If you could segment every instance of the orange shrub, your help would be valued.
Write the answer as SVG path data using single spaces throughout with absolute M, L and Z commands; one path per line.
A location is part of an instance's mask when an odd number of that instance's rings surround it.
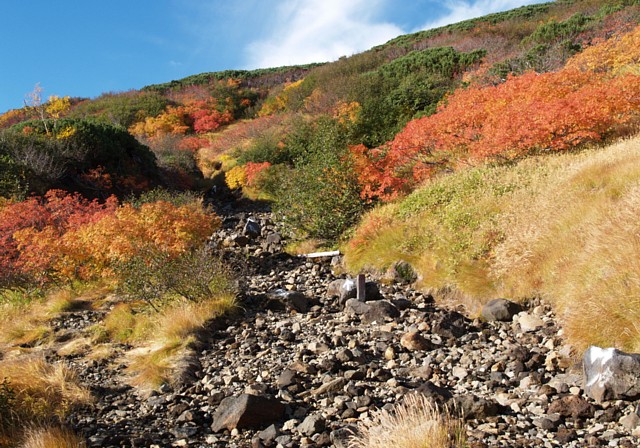
M 387 201 L 410 189 L 437 170 L 455 167 L 461 163 L 476 163 L 488 158 L 513 159 L 538 150 L 564 150 L 592 141 L 598 141 L 637 119 L 640 108 L 640 76 L 629 74 L 612 78 L 609 74 L 568 69 L 553 73 L 528 73 L 518 77 L 511 77 L 504 83 L 494 87 L 473 87 L 456 91 L 441 105 L 436 114 L 411 121 L 393 140 L 382 147 L 368 151 L 358 146 L 353 150 L 363 167 L 360 176 L 363 197 L 379 197 Z
M 178 206 L 162 201 L 144 204 L 139 209 L 127 204 L 119 206 L 114 196 L 102 204 L 95 201 L 89 201 L 76 194 L 70 194 L 55 189 L 42 198 L 30 198 L 23 202 L 10 204 L 0 209 L 0 269 L 2 273 L 0 280 L 6 280 L 14 276 L 27 276 L 39 282 L 46 282 L 54 279 L 65 280 L 75 278 L 88 279 L 111 274 L 113 263 L 123 262 L 140 253 L 161 252 L 173 257 L 202 243 L 219 225 L 219 218 L 205 210 L 198 204 Z
M 250 187 L 256 186 L 256 183 L 264 173 L 272 164 L 268 162 L 257 163 L 253 162 L 247 162 L 245 166 L 246 185 Z

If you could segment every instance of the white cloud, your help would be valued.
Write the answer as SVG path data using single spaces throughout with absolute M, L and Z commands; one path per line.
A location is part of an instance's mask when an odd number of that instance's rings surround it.
M 307 63 L 332 61 L 342 56 L 349 56 L 385 42 L 405 32 L 394 24 L 375 20 L 377 15 L 381 12 L 386 0 L 283 0 L 276 9 L 276 18 L 267 38 L 253 41 L 245 47 L 246 68 L 273 67 Z
M 427 23 L 414 31 L 430 29 L 439 27 L 473 18 L 480 17 L 492 13 L 513 9 L 524 5 L 541 2 L 546 0 L 478 0 L 474 1 L 454 0 L 446 0 L 442 6 L 449 12 L 436 20 Z

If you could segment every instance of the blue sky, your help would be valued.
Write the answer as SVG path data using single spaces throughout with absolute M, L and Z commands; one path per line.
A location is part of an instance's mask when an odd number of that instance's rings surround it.
M 25 95 L 32 91 L 37 83 L 44 89 L 43 96 L 95 97 L 106 92 L 120 92 L 204 72 L 231 69 L 248 69 L 329 61 L 363 51 L 400 35 L 537 2 L 538 0 L 165 0 L 3 0 L 0 5 L 0 112 L 22 106 Z

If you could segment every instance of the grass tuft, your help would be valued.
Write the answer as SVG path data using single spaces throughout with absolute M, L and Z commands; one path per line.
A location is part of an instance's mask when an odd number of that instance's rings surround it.
M 396 405 L 392 412 L 380 411 L 374 414 L 373 418 L 360 424 L 357 433 L 352 437 L 350 447 L 355 448 L 385 448 L 389 447 L 402 448 L 462 448 L 466 446 L 466 437 L 463 424 L 458 420 L 451 417 L 446 409 L 442 412 L 426 398 L 420 394 L 407 394 L 402 404 Z
M 67 429 L 59 427 L 42 427 L 38 428 L 31 428 L 26 430 L 20 448 L 82 448 L 86 447 L 86 443 L 74 433 Z
M 0 392 L 0 439 L 5 440 L 17 440 L 24 429 L 34 425 L 42 424 L 56 420 L 61 423 L 75 406 L 91 403 L 92 398 L 88 390 L 81 386 L 74 372 L 62 363 L 52 364 L 39 357 L 26 358 L 21 357 L 3 361 L 0 365 L 0 378 L 4 378 Z

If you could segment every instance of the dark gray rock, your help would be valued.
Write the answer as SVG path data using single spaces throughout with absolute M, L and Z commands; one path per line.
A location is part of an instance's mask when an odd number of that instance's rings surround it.
M 501 298 L 494 299 L 485 304 L 482 310 L 482 317 L 487 321 L 511 321 L 514 315 L 524 310 L 522 306 L 514 302 Z
M 236 428 L 240 429 L 249 428 L 259 428 L 277 422 L 283 418 L 285 411 L 285 406 L 276 399 L 268 396 L 260 396 L 245 394 L 226 398 L 220 403 L 213 416 L 213 422 L 210 427 L 213 432 L 218 432 L 225 428 L 229 430 Z
M 632 400 L 640 396 L 640 354 L 628 354 L 613 348 L 603 349 L 592 345 L 585 353 L 583 357 L 584 389 L 586 394 L 598 402 L 621 399 L 622 400 Z
M 244 226 L 243 230 L 243 234 L 250 238 L 254 239 L 260 236 L 262 230 L 260 224 L 252 218 L 248 218 Z
M 361 302 L 354 298 L 346 300 L 344 312 L 348 315 L 354 316 L 359 316 L 364 314 L 370 310 L 370 304 L 363 302 Z
M 317 414 L 313 414 L 306 417 L 302 423 L 297 428 L 298 432 L 304 435 L 311 436 L 317 433 L 322 432 L 325 428 L 325 419 L 321 415 Z
M 376 322 L 380 323 L 400 317 L 400 311 L 391 303 L 385 300 L 376 300 L 378 301 L 366 302 L 369 307 L 361 316 L 361 320 L 365 323 L 369 323 Z
M 453 399 L 458 409 L 461 410 L 466 420 L 475 419 L 483 419 L 497 415 L 500 411 L 500 405 L 494 401 L 483 398 L 476 395 L 468 394 L 457 396 Z
M 271 445 L 275 440 L 278 436 L 278 432 L 275 426 L 273 424 L 268 427 L 257 434 L 258 438 L 266 445 Z

